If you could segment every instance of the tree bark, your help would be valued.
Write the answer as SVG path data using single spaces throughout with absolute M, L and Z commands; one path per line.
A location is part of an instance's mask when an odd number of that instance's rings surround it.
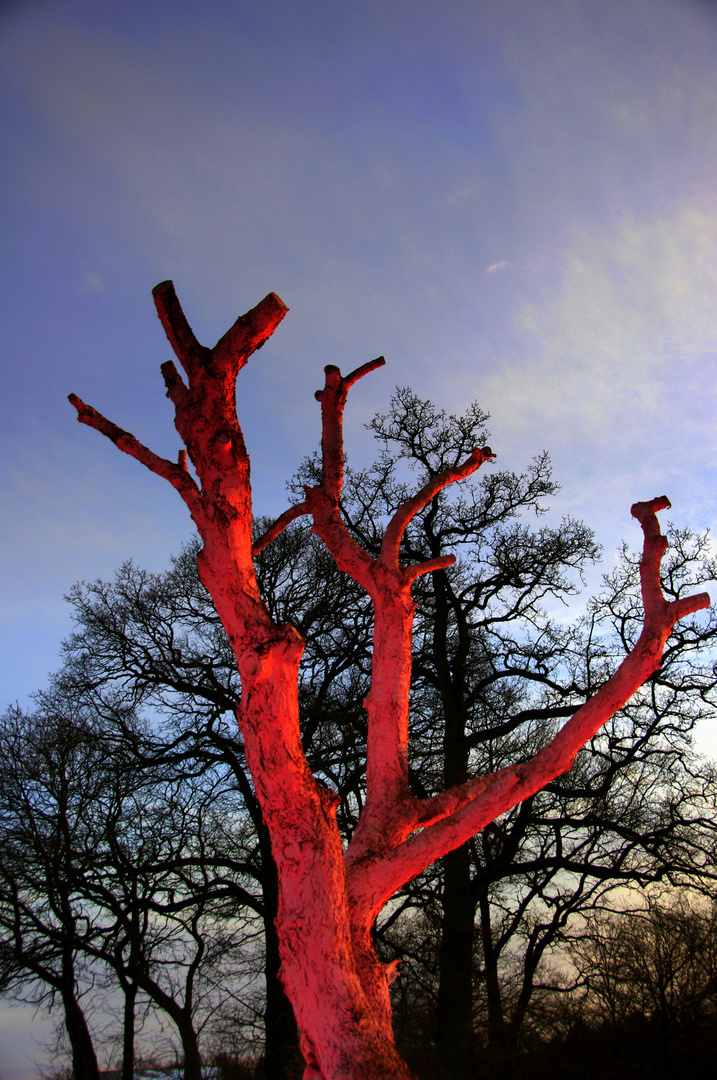
M 438 1080 L 471 1080 L 475 1073 L 473 1022 L 472 1014 L 473 990 L 472 968 L 474 945 L 475 902 L 472 893 L 470 850 L 465 844 L 443 856 L 442 914 L 436 1037 Z M 444 719 L 443 746 L 443 779 L 446 790 L 468 780 L 468 746 L 466 738 L 465 695 L 465 668 L 471 640 L 464 619 L 458 619 L 456 643 L 452 651 L 448 633 L 450 609 L 457 609 L 446 571 L 440 570 L 432 575 L 435 608 L 432 645 Z M 436 544 L 432 541 L 430 550 L 437 552 Z
M 491 921 L 491 910 L 487 887 L 479 891 L 479 907 L 481 919 L 481 935 L 483 950 L 483 969 L 488 1017 L 488 1037 L 489 1045 L 502 1047 L 505 1041 L 505 1021 L 500 986 L 497 955 L 494 948 Z
M 475 1075 L 472 1008 L 473 994 L 472 963 L 473 959 L 475 906 L 471 896 L 471 874 L 469 849 L 467 843 L 443 857 L 442 923 L 437 1004 L 437 1080 L 471 1080 Z
M 262 891 L 264 903 L 266 1001 L 264 1017 L 265 1021 L 264 1080 L 296 1080 L 302 1075 L 304 1067 L 299 1046 L 299 1035 L 293 1008 L 282 984 L 279 976 L 281 961 L 276 924 L 278 910 L 278 879 L 267 830 L 262 821 L 257 827 L 262 854 Z
M 412 1076 L 394 1047 L 388 1004 L 388 982 L 368 940 L 356 953 L 347 898 L 343 850 L 335 821 L 335 799 L 312 777 L 300 748 L 296 676 L 302 646 L 294 632 L 287 629 L 284 641 L 264 646 L 260 663 L 244 664 L 241 721 L 248 761 L 270 834 L 279 877 L 277 926 L 281 958 L 281 978 L 293 1003 L 299 1025 L 306 1080 L 380 1080 L 407 1080 Z M 282 723 L 286 738 L 277 744 L 268 720 Z
M 179 1022 L 175 1021 L 181 1039 L 183 1054 L 183 1080 L 202 1080 L 202 1061 L 196 1032 L 191 1021 L 185 1022 L 181 1018 Z

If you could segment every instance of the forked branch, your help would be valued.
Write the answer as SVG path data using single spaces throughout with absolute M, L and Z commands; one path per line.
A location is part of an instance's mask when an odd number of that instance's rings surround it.
M 248 457 L 236 414 L 235 398 L 237 374 L 253 351 L 261 347 L 289 309 L 273 292 L 236 321 L 212 349 L 200 344 L 187 321 L 171 281 L 163 281 L 152 290 L 156 308 L 168 339 L 187 377 L 187 385 L 171 360 L 161 365 L 168 396 L 175 407 L 175 425 L 187 450 L 180 450 L 179 463 L 175 464 L 155 454 L 129 433 L 118 427 L 74 395 L 69 396 L 77 411 L 79 420 L 104 434 L 122 450 L 171 483 L 183 497 L 206 544 L 210 530 L 217 537 L 214 521 L 217 507 L 222 507 L 222 519 L 231 531 L 234 551 L 242 551 L 242 561 L 248 574 L 251 562 L 250 538 L 251 506 Z M 197 486 L 187 467 L 187 452 L 196 470 L 202 487 Z M 212 515 L 206 513 L 211 503 Z
M 485 462 L 496 458 L 490 447 L 475 448 L 463 463 L 446 469 L 434 476 L 416 494 L 397 509 L 387 527 L 381 547 L 381 561 L 392 567 L 397 567 L 400 544 L 408 524 L 441 490 L 453 483 L 466 478 L 478 469 Z M 436 560 L 431 560 L 431 564 L 418 564 L 418 573 L 424 573 L 437 568 Z

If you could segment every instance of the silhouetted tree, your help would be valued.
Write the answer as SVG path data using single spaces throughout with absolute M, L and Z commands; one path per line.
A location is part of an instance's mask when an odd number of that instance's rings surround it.
M 510 1053 L 524 1025 L 545 956 L 561 941 L 574 913 L 591 908 L 615 883 L 687 879 L 701 871 L 714 815 L 716 789 L 705 780 L 705 798 L 696 797 L 693 781 L 699 769 L 689 740 L 695 723 L 714 708 L 717 684 L 713 647 L 717 626 L 713 617 L 681 622 L 670 639 L 662 664 L 649 683 L 579 756 L 574 768 L 444 858 L 439 907 L 430 924 L 441 926 L 436 1000 L 438 1074 L 455 1079 L 474 1075 L 473 1032 L 479 1017 L 497 1055 Z M 457 484 L 457 495 L 444 489 L 416 514 L 403 535 L 402 552 L 406 562 L 435 559 L 452 549 L 459 562 L 417 580 L 412 683 L 411 786 L 418 797 L 537 752 L 553 735 L 559 722 L 605 683 L 640 635 L 639 557 L 626 550 L 583 619 L 567 621 L 554 610 L 576 593 L 582 572 L 598 553 L 591 532 L 570 518 L 554 527 L 530 523 L 556 489 L 545 453 L 522 475 L 495 471 L 475 485 Z M 447 416 L 406 389 L 397 392 L 386 415 L 376 416 L 370 425 L 383 449 L 374 468 L 346 476 L 340 509 L 350 530 L 365 549 L 378 555 L 382 541 L 381 521 L 407 497 L 406 466 L 425 485 L 487 439 L 486 416 L 475 404 L 461 416 Z M 662 573 L 665 594 L 675 600 L 717 574 L 707 537 L 674 531 Z M 423 880 L 416 903 L 425 910 L 426 890 Z M 306 469 L 306 479 L 315 479 L 316 466 Z
M 36 723 L 15 709 L 6 712 L 0 725 L 0 986 L 19 1000 L 51 1006 L 60 1000 L 71 1050 L 73 1071 L 77 1080 L 99 1080 L 97 1057 L 83 1007 L 83 997 L 93 980 L 87 971 L 80 943 L 92 941 L 98 932 L 94 920 L 76 904 L 72 849 L 86 838 L 76 836 L 77 814 L 98 797 L 101 783 L 92 749 L 83 735 L 87 719 L 79 716 L 71 726 L 49 710 Z
M 429 946 L 416 949 L 409 976 L 434 992 L 425 999 L 431 1018 L 443 1006 L 436 1057 L 453 1077 L 470 1070 L 474 1027 L 487 1028 L 495 1054 L 510 1053 L 525 1024 L 546 954 L 563 940 L 571 916 L 591 907 L 616 883 L 698 873 L 705 828 L 712 819 L 712 804 L 691 798 L 689 732 L 714 697 L 715 676 L 707 648 L 714 637 L 714 621 L 685 623 L 669 642 L 661 672 L 651 679 L 651 690 L 629 707 L 564 779 L 516 808 L 461 849 L 465 873 L 424 878 L 406 891 L 405 906 L 433 910 L 431 926 L 441 928 L 443 947 L 432 961 Z M 544 611 L 545 594 L 561 600 L 577 590 L 575 576 L 596 555 L 592 534 L 578 523 L 532 528 L 524 518 L 556 490 L 545 454 L 523 476 L 495 472 L 454 501 L 440 495 L 415 516 L 404 541 L 408 559 L 440 552 L 447 536 L 460 555 L 460 567 L 436 570 L 416 587 L 417 613 L 411 695 L 411 790 L 421 798 L 445 784 L 445 762 L 464 756 L 466 770 L 487 771 L 518 755 L 529 756 L 549 737 L 554 723 L 603 684 L 638 631 L 639 560 L 627 552 L 583 622 L 558 622 Z M 67 645 L 65 678 L 105 716 L 123 715 L 113 705 L 115 698 L 164 714 L 140 754 L 177 761 L 224 761 L 232 769 L 258 832 L 263 827 L 232 717 L 241 697 L 230 647 L 197 571 L 192 544 L 165 575 L 152 575 L 126 564 L 113 582 L 78 586 L 71 597 L 80 627 Z M 370 608 L 365 596 L 335 565 L 319 539 L 297 525 L 284 530 L 256 559 L 259 590 L 275 620 L 296 624 L 306 644 L 299 684 L 302 744 L 313 772 L 338 790 L 340 831 L 351 838 L 364 801 L 365 729 L 363 706 L 370 678 Z M 421 471 L 423 482 L 485 438 L 485 416 L 475 405 L 462 417 L 446 417 L 404 389 L 393 400 L 390 414 L 371 423 L 384 448 L 375 469 L 347 475 L 340 507 L 349 527 L 367 551 L 380 551 L 382 518 L 407 495 L 396 475 L 406 461 Z M 704 539 L 676 533 L 665 564 L 665 591 L 675 599 L 714 574 Z M 264 894 L 262 908 L 267 930 L 267 1067 L 280 1068 L 293 1046 L 290 1025 L 271 1025 L 272 993 L 279 965 L 273 932 L 274 907 Z M 252 865 L 259 896 L 275 878 L 265 845 Z M 416 940 L 415 928 L 394 933 L 395 907 L 385 937 L 403 956 L 405 935 Z M 303 479 L 317 478 L 310 462 Z
M 182 1042 L 185 1080 L 199 1080 L 202 1071 L 196 1030 L 235 982 L 247 908 L 251 917 L 259 906 L 253 894 L 244 888 L 244 859 L 250 859 L 255 836 L 246 845 L 242 816 L 228 770 L 177 771 L 138 760 L 96 710 L 57 690 L 42 696 L 33 715 L 10 710 L 0 726 L 4 767 L 0 803 L 2 810 L 0 869 L 0 944 L 10 978 L 9 989 L 40 986 L 39 1001 L 60 992 L 77 1075 L 92 1076 L 97 1066 L 88 1030 L 77 1004 L 79 973 L 94 987 L 117 981 L 124 995 L 123 1074 L 134 1075 L 134 1008 L 138 992 L 173 1021 Z M 124 730 L 133 729 L 130 715 L 124 712 Z M 250 927 L 250 946 L 256 931 Z
M 651 898 L 631 909 L 597 912 L 575 931 L 571 954 L 585 992 L 581 1004 L 582 1015 L 590 1026 L 602 1031 L 609 1049 L 630 1059 L 642 1058 L 653 1076 L 691 1075 L 706 1038 L 714 1044 L 714 1022 L 717 1015 L 717 945 L 714 911 L 686 890 L 661 901 Z

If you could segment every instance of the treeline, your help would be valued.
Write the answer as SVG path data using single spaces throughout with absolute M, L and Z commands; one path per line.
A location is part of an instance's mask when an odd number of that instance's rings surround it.
M 681 888 L 658 897 L 635 890 L 613 897 L 616 908 L 599 908 L 577 920 L 544 975 L 546 980 L 537 988 L 520 1037 L 513 1044 L 489 1042 L 485 1019 L 485 1000 L 480 992 L 481 956 L 475 956 L 475 976 L 478 989 L 474 1002 L 476 1077 L 534 1080 L 551 1077 L 559 1080 L 616 1078 L 702 1077 L 712 1071 L 717 1044 L 717 910 L 704 896 Z M 407 990 L 397 1014 L 399 1042 L 420 1078 L 430 1080 L 438 1074 L 435 1043 L 430 1034 L 435 1025 L 437 986 L 428 979 L 417 1002 Z M 430 937 L 426 932 L 416 935 L 424 948 Z
M 11 707 L 0 723 L 0 986 L 6 994 L 61 1010 L 77 1080 L 96 1080 L 109 1038 L 126 1080 L 133 1075 L 136 1048 L 151 1044 L 154 1014 L 173 1025 L 188 1080 L 199 1080 L 202 1060 L 261 1057 L 261 1075 L 274 1080 L 302 1076 L 293 1014 L 281 987 L 274 919 L 278 895 L 273 860 L 233 715 L 242 694 L 233 656 L 197 571 L 191 544 L 163 575 L 124 565 L 112 581 L 77 585 L 70 596 L 77 628 L 64 647 L 64 664 L 30 713 Z M 467 1080 L 477 1075 L 540 1076 L 595 1075 L 667 1075 L 685 1046 L 707 1045 L 714 1022 L 713 920 L 710 905 L 674 897 L 710 896 L 715 869 L 715 775 L 691 748 L 694 725 L 715 712 L 715 618 L 705 614 L 677 624 L 659 672 L 576 760 L 574 768 L 412 882 L 379 918 L 375 934 L 384 960 L 397 963 L 393 988 L 397 1036 L 410 1065 L 426 1080 Z M 641 624 L 638 558 L 626 547 L 581 618 L 569 618 L 571 600 L 599 552 L 589 529 L 570 518 L 549 526 L 540 518 L 557 489 L 545 454 L 520 475 L 498 470 L 437 498 L 411 522 L 403 545 L 410 562 L 456 552 L 457 564 L 418 579 L 412 700 L 411 785 L 419 797 L 530 756 L 604 682 L 634 642 Z M 307 642 L 301 683 L 302 739 L 313 772 L 339 796 L 338 818 L 348 838 L 362 806 L 366 737 L 363 707 L 371 666 L 371 611 L 367 598 L 335 566 L 314 535 L 297 525 L 257 556 L 260 587 L 273 616 L 296 625 Z M 485 416 L 475 405 L 462 417 L 446 416 L 404 389 L 371 425 L 381 447 L 375 467 L 347 474 L 342 511 L 365 550 L 377 552 L 387 512 L 408 496 L 407 467 L 423 481 L 461 460 L 486 439 Z M 647 957 L 659 925 L 692 933 L 693 996 L 672 1012 L 637 989 L 637 956 Z M 673 528 L 664 567 L 665 596 L 676 599 L 717 576 L 708 537 Z M 604 914 L 658 890 L 670 899 L 626 914 Z M 118 1016 L 110 1031 L 96 1018 L 102 1004 Z M 296 485 L 311 479 L 310 462 Z

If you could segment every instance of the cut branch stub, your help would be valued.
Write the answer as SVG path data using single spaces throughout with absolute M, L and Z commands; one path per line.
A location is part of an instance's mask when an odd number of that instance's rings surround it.
M 385 364 L 385 357 L 379 357 L 360 366 L 343 378 L 337 365 L 326 365 L 325 370 L 325 387 L 315 392 L 315 397 L 322 405 L 322 481 L 318 488 L 305 487 L 306 499 L 286 510 L 253 545 L 252 552 L 256 556 L 293 521 L 306 514 L 314 515 L 314 528 L 324 539 L 341 569 L 351 573 L 350 566 L 361 568 L 360 582 L 369 590 L 369 580 L 365 573 L 372 560 L 350 537 L 337 513 L 343 482 L 343 440 L 342 429 L 343 413 L 349 389 L 360 378 Z M 328 541 L 329 534 L 333 534 L 337 542 L 332 546 Z
M 187 468 L 186 451 L 180 450 L 178 460 L 176 464 L 156 454 L 145 446 L 131 434 L 113 423 L 92 407 L 87 405 L 75 394 L 70 394 L 67 398 L 77 411 L 78 422 L 85 424 L 100 432 L 113 442 L 121 450 L 138 461 L 151 471 L 169 481 L 182 497 L 189 509 L 197 527 L 201 529 L 203 506 L 201 493 Z
M 69 396 L 78 413 L 78 420 L 93 427 L 112 440 L 122 450 L 171 483 L 182 495 L 206 544 L 210 521 L 223 522 L 231 533 L 230 545 L 234 551 L 242 550 L 242 564 L 247 568 L 251 561 L 251 500 L 248 457 L 236 414 L 236 376 L 253 351 L 261 347 L 289 309 L 272 292 L 255 307 L 239 318 L 212 350 L 200 344 L 186 319 L 172 282 L 164 280 L 153 289 L 155 306 L 166 335 L 187 377 L 188 386 L 171 360 L 161 365 L 168 396 L 175 407 L 175 425 L 186 448 L 176 464 L 160 457 L 75 396 Z M 187 468 L 187 451 L 201 481 L 201 492 Z
M 166 280 L 155 286 L 152 292 L 157 312 L 168 339 L 177 357 L 189 376 L 191 364 L 207 364 L 211 351 L 198 342 L 185 316 L 171 280 Z
M 667 496 L 661 496 L 648 501 L 635 503 L 631 508 L 631 515 L 639 521 L 644 533 L 644 544 L 643 555 L 640 566 L 641 591 L 645 613 L 666 614 L 668 605 L 663 595 L 660 580 L 660 572 L 661 560 L 668 546 L 667 538 L 661 534 L 659 522 L 656 515 L 657 511 L 671 508 L 671 504 Z
M 322 489 L 325 495 L 334 505 L 338 505 L 343 483 L 343 413 L 349 390 L 353 384 L 365 375 L 378 368 L 385 365 L 385 357 L 379 357 L 355 369 L 347 377 L 342 377 L 340 370 L 336 365 L 326 365 L 325 370 L 325 385 L 323 389 L 316 392 L 315 397 L 321 403 L 322 425 Z
M 251 353 L 262 347 L 289 310 L 277 295 L 271 292 L 259 304 L 244 315 L 239 317 L 233 325 L 219 340 L 212 350 L 212 358 L 218 370 L 225 373 L 228 378 L 235 379 L 239 371 L 246 363 Z

